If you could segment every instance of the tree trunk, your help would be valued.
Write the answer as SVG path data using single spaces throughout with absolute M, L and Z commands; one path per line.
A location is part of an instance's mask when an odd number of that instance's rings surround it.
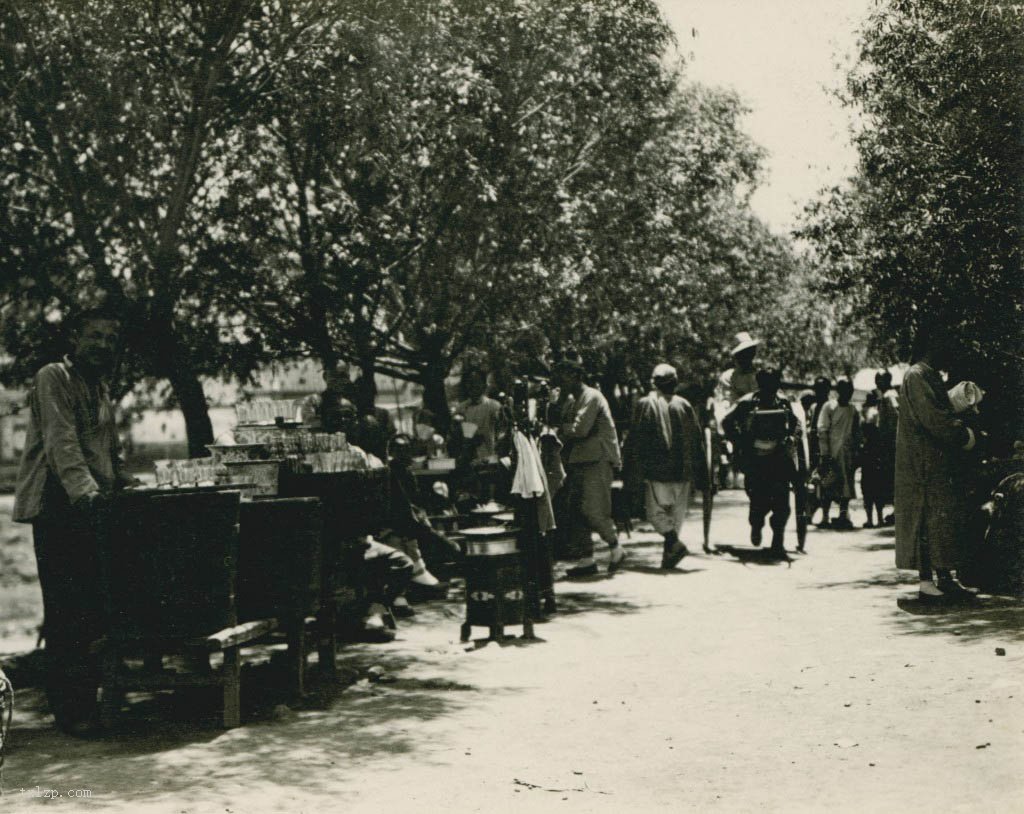
M 450 409 L 448 403 L 445 385 L 445 379 L 448 373 L 448 368 L 440 362 L 427 363 L 423 378 L 423 398 L 424 406 L 435 414 L 435 428 L 443 435 L 447 434 L 450 423 Z
M 209 416 L 207 403 L 199 377 L 186 364 L 178 364 L 169 376 L 174 392 L 185 421 L 190 457 L 205 457 L 210 454 L 205 445 L 213 443 L 214 439 L 211 420 Z
M 362 357 L 359 362 L 360 376 L 356 383 L 356 405 L 361 414 L 371 414 L 375 406 L 377 394 L 377 389 L 375 380 L 376 370 L 376 360 L 372 357 Z
M 148 336 L 157 340 L 149 348 L 158 353 L 153 366 L 156 372 L 169 380 L 184 418 L 190 457 L 206 457 L 209 453 L 205 446 L 214 442 L 213 432 L 206 399 L 199 376 L 183 348 L 173 326 L 154 321 L 149 323 Z

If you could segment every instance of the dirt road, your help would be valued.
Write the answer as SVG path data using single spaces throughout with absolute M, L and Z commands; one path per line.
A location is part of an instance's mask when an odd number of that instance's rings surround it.
M 686 558 L 676 573 L 660 572 L 655 535 L 633 533 L 631 566 L 612 579 L 557 584 L 560 616 L 537 630 L 544 642 L 467 650 L 457 642 L 460 608 L 456 602 L 428 605 L 392 645 L 347 647 L 340 660 L 345 674 L 356 680 L 372 665 L 384 667 L 394 683 L 370 683 L 364 678 L 293 711 L 267 700 L 254 669 L 243 691 L 257 703 L 245 726 L 233 731 L 155 722 L 167 709 L 142 703 L 118 737 L 98 742 L 73 741 L 51 730 L 35 689 L 21 694 L 6 774 L 5 812 L 42 804 L 138 812 L 496 812 L 511 810 L 579 812 L 881 812 L 1024 811 L 1024 606 L 995 598 L 974 609 L 925 616 L 896 599 L 914 592 L 892 569 L 892 531 L 811 532 L 807 555 L 774 566 L 727 556 Z M 718 502 L 713 540 L 724 545 L 745 540 L 743 494 L 733 491 Z M 65 794 L 57 801 L 35 797 L 46 788 Z M 71 789 L 89 789 L 89 798 L 66 796 Z

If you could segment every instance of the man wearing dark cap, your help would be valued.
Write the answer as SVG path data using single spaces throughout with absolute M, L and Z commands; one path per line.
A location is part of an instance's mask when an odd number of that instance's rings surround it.
M 571 516 L 570 535 L 574 550 L 584 555 L 575 568 L 569 569 L 568 574 L 574 577 L 597 574 L 597 566 L 593 558 L 592 531 L 596 531 L 610 548 L 609 574 L 613 574 L 619 569 L 626 555 L 618 543 L 616 526 L 612 518 L 611 490 L 614 470 L 621 465 L 617 433 L 607 400 L 599 390 L 584 384 L 584 367 L 577 358 L 566 358 L 555 366 L 555 383 L 566 396 L 563 401 L 559 436 L 564 445 L 562 452 L 567 472 L 566 486 Z
M 763 368 L 757 372 L 758 390 L 740 400 L 735 410 L 725 420 L 725 430 L 740 451 L 746 490 L 750 502 L 749 515 L 751 543 L 757 547 L 761 544 L 764 521 L 770 514 L 770 525 L 773 533 L 771 550 L 778 558 L 785 558 L 784 533 L 790 512 L 789 491 L 795 472 L 793 460 L 793 444 L 799 431 L 798 422 L 788 402 L 777 395 L 782 373 L 776 368 Z
M 689 552 L 681 537 L 693 489 L 706 489 L 707 477 L 704 446 L 700 424 L 694 409 L 686 399 L 674 394 L 678 381 L 675 368 L 665 363 L 655 366 L 652 378 L 653 390 L 640 400 L 627 444 L 638 465 L 640 475 L 644 481 L 644 502 L 647 519 L 664 538 L 662 569 L 674 568 Z

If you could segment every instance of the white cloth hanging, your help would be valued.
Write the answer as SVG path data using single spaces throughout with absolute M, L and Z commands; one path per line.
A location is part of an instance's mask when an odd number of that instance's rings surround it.
M 525 498 L 535 498 L 544 495 L 546 491 L 546 482 L 537 447 L 522 431 L 515 431 L 514 442 L 518 461 L 511 488 L 512 493 Z

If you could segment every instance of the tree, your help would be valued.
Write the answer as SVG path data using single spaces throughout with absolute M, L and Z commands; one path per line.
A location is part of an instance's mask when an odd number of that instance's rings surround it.
M 202 294 L 212 284 L 199 259 L 219 237 L 215 209 L 240 147 L 237 131 L 246 121 L 246 112 L 288 56 L 306 25 L 283 0 L 262 4 L 249 0 L 210 4 L 194 0 L 168 4 L 108 0 L 72 5 L 55 0 L 4 0 L 0 7 L 0 219 L 5 345 L 23 359 L 23 350 L 41 346 L 39 326 L 86 301 L 103 298 L 119 305 L 125 313 L 131 370 L 170 380 L 186 421 L 191 452 L 198 455 L 213 438 L 199 374 L 249 367 L 260 354 L 257 345 L 233 343 L 232 312 L 212 312 Z
M 571 212 L 611 206 L 625 184 L 659 102 L 671 91 L 673 77 L 659 61 L 671 34 L 653 4 L 639 0 L 610 0 L 601 4 L 533 2 L 407 2 L 334 4 L 322 29 L 315 71 L 302 64 L 266 100 L 268 126 L 256 132 L 246 145 L 261 183 L 260 201 L 231 214 L 237 236 L 251 236 L 247 250 L 218 260 L 244 278 L 256 263 L 261 282 L 244 304 L 270 340 L 284 347 L 308 349 L 328 362 L 337 355 L 359 363 L 367 381 L 377 369 L 423 384 L 426 401 L 443 420 L 448 415 L 443 382 L 462 353 L 500 333 L 534 305 L 568 268 L 566 253 L 587 241 L 563 233 L 579 228 Z
M 829 274 L 827 290 L 836 300 L 851 304 L 850 315 L 872 328 L 875 346 L 880 352 L 906 355 L 915 329 L 936 319 L 965 349 L 953 374 L 978 381 L 1005 406 L 1010 432 L 1019 431 L 1024 393 L 1024 307 L 1020 297 L 1022 274 L 1021 208 L 1024 187 L 1024 8 L 1011 4 L 977 3 L 966 0 L 887 0 L 879 4 L 863 26 L 859 61 L 849 72 L 844 99 L 861 112 L 863 124 L 854 137 L 860 158 L 855 176 L 810 205 L 801 233 L 812 246 L 815 259 Z

